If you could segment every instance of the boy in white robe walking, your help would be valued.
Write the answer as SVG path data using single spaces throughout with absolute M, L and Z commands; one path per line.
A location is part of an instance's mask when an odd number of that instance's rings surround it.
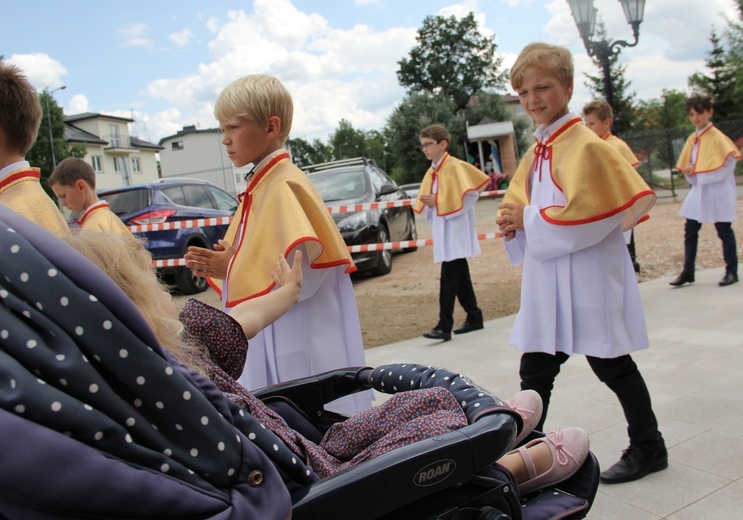
M 741 153 L 731 140 L 709 121 L 714 112 L 710 98 L 694 94 L 687 100 L 685 107 L 690 120 L 697 129 L 687 140 L 677 163 L 677 168 L 683 172 L 691 188 L 681 208 L 680 215 L 686 218 L 685 231 L 685 259 L 682 273 L 669 285 L 680 286 L 694 281 L 695 263 L 698 240 L 698 233 L 704 223 L 714 223 L 718 236 L 722 242 L 726 271 L 718 285 L 725 286 L 738 282 L 738 262 L 735 236 L 731 223 L 737 220 L 737 190 L 734 172 L 736 163 L 741 157 Z
M 511 83 L 527 113 L 540 125 L 535 132 L 537 142 L 527 151 L 510 184 L 497 220 L 505 239 L 507 255 L 513 264 L 523 263 L 521 305 L 510 340 L 523 352 L 520 365 L 521 389 L 534 389 L 542 396 L 544 411 L 538 430 L 543 426 L 554 381 L 563 363 L 574 353 L 584 354 L 597 377 L 617 395 L 627 420 L 630 444 L 619 461 L 600 475 L 604 483 L 630 482 L 667 467 L 667 452 L 652 409 L 649 391 L 629 352 L 648 347 L 647 331 L 635 274 L 622 234 L 644 218 L 655 201 L 655 195 L 625 159 L 592 132 L 577 115 L 568 112 L 568 103 L 573 91 L 573 56 L 564 48 L 536 42 L 524 48 L 511 70 Z
M 478 256 L 481 252 L 475 228 L 474 206 L 479 197 L 479 192 L 489 183 L 489 177 L 480 170 L 466 162 L 451 156 L 447 151 L 451 141 L 450 133 L 442 125 L 429 125 L 420 132 L 421 149 L 432 164 L 424 176 L 414 210 L 423 214 L 432 224 L 434 263 L 441 263 L 439 303 L 439 320 L 434 328 L 422 335 L 426 338 L 450 341 L 452 332 L 462 334 L 483 328 L 483 314 L 478 306 L 466 259 Z M 452 331 L 454 306 L 457 298 L 467 314 L 463 325 Z

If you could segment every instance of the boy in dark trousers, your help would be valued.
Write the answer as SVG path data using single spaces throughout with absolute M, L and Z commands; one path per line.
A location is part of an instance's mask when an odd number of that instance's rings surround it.
M 685 107 L 690 120 L 696 126 L 696 131 L 687 139 L 676 167 L 683 172 L 691 188 L 681 208 L 680 215 L 686 218 L 685 231 L 685 259 L 682 273 L 669 285 L 678 286 L 694 282 L 695 262 L 698 240 L 698 233 L 703 223 L 714 223 L 718 236 L 722 240 L 723 254 L 726 265 L 725 275 L 719 282 L 719 286 L 726 286 L 738 282 L 737 268 L 738 264 L 735 235 L 731 223 L 737 219 L 737 190 L 734 173 L 736 162 L 741 159 L 741 153 L 732 141 L 715 126 L 710 120 L 714 112 L 710 98 L 694 94 L 687 101 Z
M 667 451 L 652 408 L 648 389 L 630 353 L 649 345 L 637 280 L 622 234 L 643 219 L 655 202 L 655 195 L 628 162 L 584 125 L 580 118 L 567 108 L 573 91 L 573 61 L 568 49 L 543 43 L 533 43 L 524 48 L 511 70 L 511 83 L 527 113 L 540 125 L 535 132 L 536 143 L 528 150 L 509 184 L 498 219 L 510 261 L 515 264 L 523 263 L 521 303 L 510 341 L 522 351 L 520 371 L 522 389 L 535 389 L 542 397 L 544 412 L 538 430 L 543 426 L 555 378 L 572 353 L 584 354 L 595 374 L 617 395 L 628 424 L 629 445 L 618 462 L 600 474 L 603 483 L 630 482 L 667 467 Z

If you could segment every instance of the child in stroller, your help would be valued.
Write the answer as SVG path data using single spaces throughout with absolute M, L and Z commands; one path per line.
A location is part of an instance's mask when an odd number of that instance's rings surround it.
M 383 422 L 380 417 L 391 410 L 396 413 L 398 423 L 393 425 L 387 432 L 394 431 L 406 433 L 401 437 L 387 437 L 383 443 L 368 451 L 357 461 L 350 463 L 347 456 L 336 457 L 337 461 L 333 461 L 329 456 L 330 452 L 323 453 L 322 444 L 318 446 L 291 429 L 282 419 L 252 395 L 231 381 L 230 372 L 234 372 L 234 363 L 244 362 L 244 352 L 219 352 L 219 349 L 210 349 L 209 356 L 202 350 L 194 348 L 184 348 L 180 351 L 175 347 L 172 351 L 187 363 L 198 370 L 209 375 L 226 395 L 248 410 L 254 418 L 259 418 L 261 425 L 267 428 L 264 432 L 250 433 L 247 437 L 272 457 L 273 464 L 284 474 L 283 482 L 293 481 L 301 486 L 318 480 L 319 476 L 329 475 L 361 461 L 391 450 L 397 445 L 413 442 L 421 438 L 434 436 L 439 437 L 453 430 L 466 426 L 470 418 L 457 401 L 453 400 L 451 392 L 438 389 L 427 391 L 406 392 L 398 395 L 416 396 L 412 399 L 396 399 L 370 413 L 369 417 L 356 417 L 345 427 L 341 422 L 339 426 L 330 428 L 325 434 L 329 439 L 343 439 L 337 445 L 358 455 L 370 447 L 368 436 L 360 441 L 366 448 L 358 449 L 358 445 L 354 448 L 353 443 L 359 440 L 352 437 L 359 431 L 358 425 L 377 426 Z M 563 476 L 569 476 L 577 470 L 588 456 L 587 443 L 579 431 L 570 429 L 562 432 L 563 441 L 570 437 L 575 446 L 566 450 L 566 446 L 562 445 L 559 432 L 549 438 L 553 440 L 538 440 L 528 443 L 527 448 L 507 456 L 518 463 L 512 467 L 514 480 L 518 482 L 520 470 L 525 470 L 528 479 L 529 471 L 526 464 L 532 460 L 537 461 L 536 468 L 531 468 L 531 473 L 543 477 L 544 465 L 540 460 L 547 460 L 547 466 L 560 466 L 565 458 L 572 455 L 575 460 L 565 463 L 568 468 Z M 220 313 L 212 317 L 222 326 L 229 323 L 232 328 L 222 329 L 218 334 L 199 332 L 198 324 L 191 329 L 206 339 L 225 338 L 232 335 L 225 334 L 225 330 L 242 332 L 239 326 L 229 317 Z M 287 289 L 283 293 L 291 299 L 290 293 L 297 292 L 297 287 L 301 282 L 296 273 L 289 269 L 287 264 L 281 263 L 276 275 L 278 279 L 285 279 Z M 161 343 L 173 345 L 172 339 L 178 336 L 171 327 L 173 323 L 172 317 L 169 323 L 159 324 L 154 321 L 150 324 Z M 506 411 L 513 414 L 503 403 L 482 392 L 479 399 L 473 399 L 472 404 L 483 405 L 483 409 Z M 128 265 L 138 265 L 126 259 L 126 255 L 119 255 L 103 263 L 102 267 L 122 273 Z M 102 235 L 93 239 L 95 250 L 106 251 L 106 240 L 121 240 L 122 237 L 114 238 Z M 431 372 L 419 367 L 421 376 L 425 373 L 426 378 L 448 378 L 446 371 L 439 370 L 440 375 L 435 377 Z M 469 390 L 477 389 L 463 378 L 452 375 L 451 380 L 458 379 L 457 385 L 467 386 Z M 533 483 L 532 487 L 539 487 L 543 484 L 552 484 L 555 478 L 553 473 L 549 480 L 543 478 Z M 118 245 L 130 248 L 130 252 L 144 250 L 126 243 L 126 237 L 123 242 Z M 139 268 L 143 265 L 147 265 L 148 276 L 153 276 L 149 266 L 149 259 L 143 256 L 140 258 L 147 261 L 139 264 Z M 164 304 L 162 296 L 153 298 L 151 292 L 145 297 Z M 511 431 L 507 434 L 509 441 L 509 448 L 516 431 L 512 427 Z M 246 416 L 239 412 L 232 414 L 235 423 L 239 422 L 238 416 Z M 204 308 L 193 311 L 195 316 L 203 316 Z M 440 421 L 429 421 L 436 413 L 442 416 Z M 49 309 L 49 305 L 38 302 L 37 308 Z M 201 420 L 203 424 L 211 424 L 205 414 Z M 378 377 L 377 384 L 384 385 L 384 377 Z M 162 411 L 161 402 L 156 400 L 155 407 Z M 122 353 L 127 350 L 123 348 L 118 351 L 123 360 L 126 356 Z M 79 258 L 77 267 L 86 270 L 88 266 L 79 263 Z M 23 289 L 33 291 L 32 284 L 27 284 Z M 374 382 L 375 374 L 368 374 L 369 381 Z M 399 369 L 394 375 L 407 373 L 404 369 Z M 220 451 L 224 450 L 224 442 L 220 442 Z M 283 443 L 275 443 L 276 435 Z M 248 481 L 255 483 L 255 480 L 248 475 Z M 505 457 L 501 462 L 511 464 Z M 413 423 L 416 427 L 404 430 Z M 381 453 L 375 453 L 374 449 L 382 449 Z M 24 227 L 16 222 L 13 227 Z M 417 367 L 414 365 L 409 365 L 408 370 Z M 87 318 L 86 314 L 75 321 Z M 210 393 L 212 389 L 206 388 L 205 393 Z M 6 279 L 16 279 L 7 274 Z M 127 425 L 135 419 L 124 421 Z M 6 213 L 0 213 L 1 217 L 6 218 Z M 15 293 L 15 288 L 11 288 L 10 293 Z M 232 334 L 239 339 L 241 334 Z M 164 337 L 162 331 L 169 331 Z M 11 510 L 0 509 L 3 513 Z M 518 423 L 522 420 L 518 418 L 514 423 Z M 76 432 L 68 432 L 74 437 Z M 201 474 L 208 475 L 208 472 L 202 471 Z M 163 451 L 167 456 L 170 450 Z M 50 273 L 58 269 L 49 269 Z M 135 398 L 134 407 L 138 406 Z M 8 272 L 4 266 L 3 272 Z M 141 309 L 147 318 L 145 310 Z M 390 376 L 394 370 L 389 370 Z M 140 273 L 140 277 L 147 274 Z M 8 298 L 4 295 L 4 302 Z M 103 362 L 97 359 L 98 364 Z M 85 248 L 76 244 L 81 249 Z M 226 345 L 222 340 L 221 345 Z M 376 436 L 378 432 L 371 435 Z

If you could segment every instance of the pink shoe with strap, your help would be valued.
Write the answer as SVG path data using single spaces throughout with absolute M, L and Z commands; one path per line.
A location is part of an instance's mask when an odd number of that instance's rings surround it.
M 524 390 L 512 396 L 505 403 L 519 414 L 523 421 L 523 428 L 518 434 L 512 446 L 512 449 L 520 445 L 523 440 L 532 432 L 541 419 L 543 411 L 543 404 L 540 396 L 535 390 Z
M 523 459 L 530 479 L 518 485 L 521 496 L 526 495 L 536 490 L 552 486 L 569 478 L 576 473 L 588 457 L 589 451 L 589 439 L 587 434 L 582 428 L 571 427 L 547 433 L 545 437 L 533 440 L 509 453 L 519 453 Z M 552 466 L 541 474 L 537 474 L 536 466 L 528 449 L 539 443 L 546 443 L 550 450 L 552 457 Z

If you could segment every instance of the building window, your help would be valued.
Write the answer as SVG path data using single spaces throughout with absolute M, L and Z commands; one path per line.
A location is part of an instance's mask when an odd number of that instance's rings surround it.
M 94 171 L 97 173 L 104 173 L 102 161 L 102 156 L 95 155 L 91 155 L 90 157 L 92 166 Z
M 184 146 L 183 141 L 176 141 L 172 143 L 172 151 L 184 150 Z
M 138 157 L 132 157 L 132 169 L 133 173 L 142 173 L 141 163 L 141 159 Z
M 109 125 L 110 131 L 111 145 L 113 148 L 117 148 L 120 146 L 120 142 L 119 129 L 118 125 L 112 124 Z

